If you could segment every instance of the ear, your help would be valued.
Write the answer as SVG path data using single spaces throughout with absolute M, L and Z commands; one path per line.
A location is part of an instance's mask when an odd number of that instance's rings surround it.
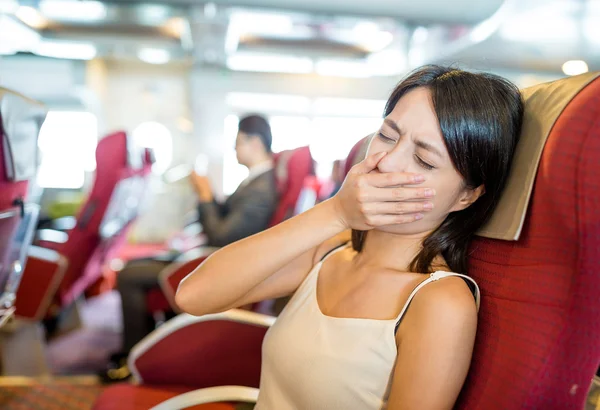
M 453 212 L 460 211 L 467 208 L 472 204 L 480 197 L 485 194 L 485 185 L 481 185 L 475 188 L 464 188 L 459 197 L 458 201 L 450 211 Z

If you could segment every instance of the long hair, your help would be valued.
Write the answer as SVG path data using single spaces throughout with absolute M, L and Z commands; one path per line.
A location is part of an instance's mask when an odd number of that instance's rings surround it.
M 408 268 L 414 272 L 427 273 L 433 270 L 432 264 L 437 255 L 442 255 L 451 271 L 467 273 L 467 255 L 469 244 L 476 231 L 488 220 L 497 204 L 508 177 L 522 122 L 523 104 L 521 95 L 517 87 L 506 79 L 487 73 L 473 73 L 441 66 L 425 66 L 411 73 L 398 84 L 387 101 L 384 116 L 389 115 L 397 103 L 407 92 L 418 87 L 425 87 L 430 90 L 434 108 L 448 153 L 454 167 L 463 178 L 466 187 L 473 188 L 484 185 L 485 193 L 466 209 L 450 213 L 441 225 L 424 240 L 421 249 Z M 353 230 L 352 235 L 353 248 L 360 253 L 368 232 Z

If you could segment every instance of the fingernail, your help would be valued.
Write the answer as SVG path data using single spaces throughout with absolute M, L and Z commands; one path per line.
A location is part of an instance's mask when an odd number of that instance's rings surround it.
M 423 182 L 425 181 L 425 177 L 422 175 L 418 175 L 414 177 L 414 182 L 419 183 L 419 182 Z
M 435 194 L 435 190 L 433 189 L 426 189 L 425 192 L 425 196 L 430 197 L 434 196 Z
M 427 202 L 423 205 L 423 209 L 428 210 L 432 210 L 434 206 L 433 203 L 429 202 Z
M 423 214 L 415 214 L 415 220 L 419 220 L 423 218 Z

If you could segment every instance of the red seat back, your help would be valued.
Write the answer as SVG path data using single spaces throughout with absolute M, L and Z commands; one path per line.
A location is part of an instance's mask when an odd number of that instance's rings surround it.
M 95 179 L 93 187 L 83 207 L 77 216 L 77 224 L 69 233 L 68 241 L 56 250 L 68 259 L 69 264 L 59 289 L 59 296 L 62 306 L 71 302 L 91 283 L 77 283 L 82 276 L 85 267 L 94 251 L 101 241 L 101 227 L 105 218 L 105 214 L 112 200 L 117 199 L 113 194 L 119 183 L 133 174 L 129 153 L 131 145 L 125 132 L 116 132 L 101 139 L 96 149 L 96 160 L 97 166 Z M 141 157 L 137 160 L 141 165 Z
M 37 222 L 39 208 L 35 205 L 26 203 L 27 190 L 29 181 L 35 177 L 37 169 L 38 135 L 46 116 L 46 109 L 40 104 L 14 92 L 0 88 L 0 325 L 2 321 L 2 316 L 13 309 L 17 290 L 26 261 L 27 252 L 33 237 L 33 231 Z
M 286 151 L 275 154 L 274 160 L 277 185 L 279 193 L 279 202 L 276 210 L 269 225 L 273 226 L 294 215 L 294 211 L 301 191 L 303 187 L 305 178 L 309 175 L 314 174 L 313 160 L 308 146 Z
M 357 163 L 363 160 L 367 150 L 368 146 L 369 137 L 365 137 L 359 141 L 353 146 L 346 159 L 344 163 L 344 177 L 348 174 L 351 168 Z
M 231 385 L 259 387 L 263 337 L 273 319 L 252 312 L 233 310 L 219 314 L 194 317 L 184 314 L 178 316 L 157 329 L 134 347 L 129 358 L 130 367 L 134 376 L 145 384 L 189 386 L 195 388 Z M 190 360 L 195 364 L 191 367 Z
M 590 383 L 600 361 L 600 222 L 600 79 L 596 79 L 579 93 L 566 107 L 552 129 L 542 155 L 523 231 L 517 242 L 512 242 L 480 238 L 473 242 L 469 273 L 478 283 L 482 294 L 477 338 L 470 373 L 457 405 L 458 409 L 582 409 Z

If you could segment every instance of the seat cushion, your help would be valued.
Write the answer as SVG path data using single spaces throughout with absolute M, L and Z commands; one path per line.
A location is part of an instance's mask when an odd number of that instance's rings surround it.
M 101 394 L 94 405 L 93 410 L 112 410 L 116 409 L 147 410 L 154 406 L 159 404 L 164 401 L 183 393 L 194 390 L 188 387 L 174 386 L 163 386 L 135 385 L 127 383 L 121 383 L 106 388 Z M 211 403 L 190 407 L 187 409 L 200 410 L 235 410 L 235 405 L 228 403 Z
M 157 312 L 164 312 L 171 311 L 172 309 L 168 301 L 160 288 L 156 288 L 149 291 L 146 298 L 147 308 L 148 312 L 152 313 Z

